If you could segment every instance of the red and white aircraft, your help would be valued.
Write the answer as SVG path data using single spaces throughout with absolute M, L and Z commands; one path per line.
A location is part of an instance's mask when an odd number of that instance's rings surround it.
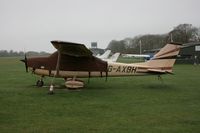
M 168 74 L 172 73 L 172 69 L 176 59 L 175 57 L 179 54 L 181 44 L 175 43 L 170 43 L 165 46 L 150 60 L 146 62 L 138 63 L 130 63 L 132 64 L 113 62 L 108 62 L 100 59 L 92 55 L 92 52 L 82 44 L 60 41 L 51 41 L 52 45 L 58 50 L 47 57 L 43 57 L 27 58 L 25 55 L 25 60 L 20 60 L 25 63 L 26 70 L 28 73 L 28 69 L 37 75 L 41 75 L 41 79 L 37 81 L 37 86 L 43 86 L 44 82 L 43 81 L 43 76 L 48 76 L 58 78 L 64 78 L 66 82 L 65 83 L 66 87 L 71 88 L 80 88 L 84 86 L 84 83 L 77 78 L 106 77 L 115 77 L 143 75 L 151 75 L 149 74 L 157 75 Z M 53 82 L 50 88 L 50 92 L 53 92 Z

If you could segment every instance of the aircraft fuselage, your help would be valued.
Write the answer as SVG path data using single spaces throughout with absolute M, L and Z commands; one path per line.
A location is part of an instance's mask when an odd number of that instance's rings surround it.
M 148 67 L 140 67 L 140 66 L 136 64 L 132 64 L 118 63 L 111 62 L 109 63 L 108 64 L 108 70 L 107 76 L 109 77 L 126 76 L 146 75 L 148 74 L 147 71 Z M 58 74 L 56 70 L 52 70 L 50 74 L 49 71 L 49 70 L 42 68 L 39 69 L 35 69 L 34 72 L 35 74 L 43 76 L 50 76 L 52 77 L 56 75 L 56 77 L 65 78 L 71 78 L 75 77 L 79 78 L 96 77 L 106 77 L 106 72 L 102 72 L 92 71 L 91 72 L 85 71 L 65 71 L 59 70 Z M 30 68 L 28 69 L 33 70 L 33 68 Z

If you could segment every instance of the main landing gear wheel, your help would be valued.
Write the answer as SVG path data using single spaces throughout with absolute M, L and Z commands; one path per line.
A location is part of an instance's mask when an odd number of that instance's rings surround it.
M 36 84 L 38 87 L 42 87 L 44 84 L 45 83 L 41 80 L 38 80 L 36 83 Z
M 74 78 L 70 79 L 72 78 L 68 79 L 67 79 L 65 83 L 65 86 L 70 90 L 78 90 L 83 89 L 84 85 L 84 82 L 81 80 Z

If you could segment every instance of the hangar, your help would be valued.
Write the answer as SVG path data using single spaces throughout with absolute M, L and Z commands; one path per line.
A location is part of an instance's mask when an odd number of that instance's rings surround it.
M 182 63 L 193 64 L 195 65 L 200 63 L 200 42 L 196 43 L 189 43 L 183 44 L 183 45 L 180 51 L 177 61 L 177 63 Z
M 178 57 L 176 61 L 176 63 L 189 64 L 193 64 L 195 65 L 200 64 L 200 42 L 189 42 L 191 43 L 187 43 L 183 44 L 179 53 Z M 144 50 L 144 53 L 147 54 L 152 55 L 159 51 L 160 49 L 159 47 L 158 49 L 146 50 Z

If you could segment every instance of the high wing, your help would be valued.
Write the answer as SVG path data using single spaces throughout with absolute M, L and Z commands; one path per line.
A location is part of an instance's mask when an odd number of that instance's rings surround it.
M 86 45 L 82 44 L 75 43 L 60 41 L 51 41 L 51 42 L 53 45 L 58 51 L 56 54 L 57 58 L 58 56 L 57 62 L 57 66 L 56 68 L 57 72 L 60 71 L 76 71 L 101 72 L 107 72 L 107 62 L 101 60 L 96 57 L 93 56 L 91 51 L 84 46 Z
M 70 56 L 81 57 L 92 57 L 92 52 L 90 50 L 86 48 L 84 44 L 72 43 L 72 42 L 56 41 L 51 41 L 51 42 L 56 49 L 60 52 L 62 53 L 60 54 L 65 54 Z

